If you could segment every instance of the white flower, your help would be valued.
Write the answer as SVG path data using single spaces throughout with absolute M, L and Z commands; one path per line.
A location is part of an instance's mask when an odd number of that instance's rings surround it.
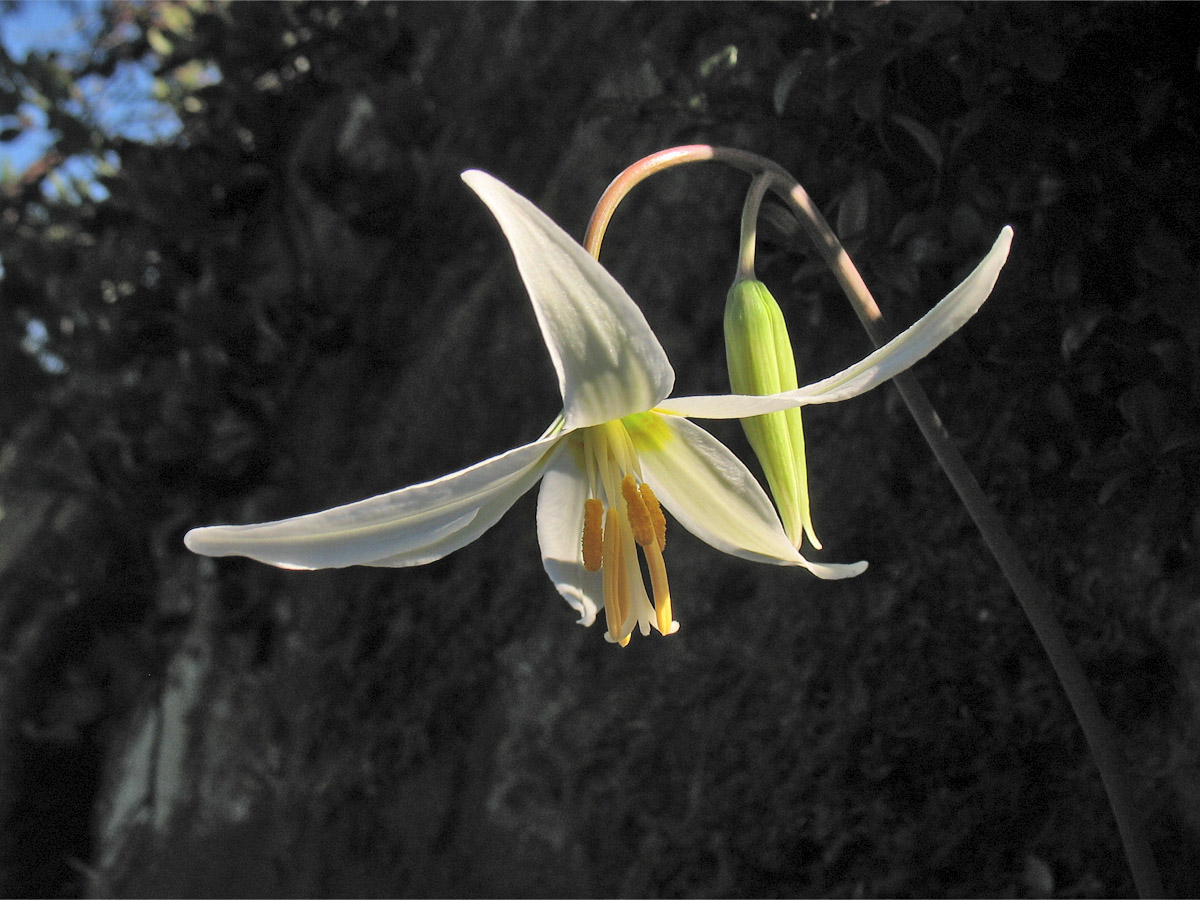
M 806 560 L 787 537 L 772 504 L 754 477 L 730 450 L 686 417 L 735 418 L 857 396 L 908 368 L 957 330 L 985 301 L 1006 258 L 1012 231 L 1006 227 L 985 259 L 966 280 L 909 330 L 851 367 L 814 384 L 770 396 L 727 395 L 668 399 L 675 377 L 663 349 L 637 306 L 604 268 L 533 204 L 484 172 L 468 171 L 462 177 L 494 213 L 509 241 L 558 376 L 564 410 L 539 439 L 442 478 L 317 513 L 261 524 L 197 528 L 184 537 L 189 550 L 209 556 L 239 555 L 288 569 L 313 569 L 354 565 L 411 566 L 432 562 L 473 541 L 498 521 L 514 502 L 541 478 L 536 527 L 545 570 L 585 625 L 593 624 L 599 605 L 605 606 L 608 639 L 625 644 L 633 630 L 675 632 L 664 560 L 665 522 L 658 502 L 685 528 L 720 551 L 750 560 L 803 567 L 824 579 L 859 575 L 867 564 L 831 565 Z M 645 587 L 638 558 L 639 547 L 651 577 L 653 603 Z

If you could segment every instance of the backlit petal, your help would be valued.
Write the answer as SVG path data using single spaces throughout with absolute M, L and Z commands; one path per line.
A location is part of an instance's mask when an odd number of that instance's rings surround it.
M 857 363 L 828 378 L 795 390 L 769 396 L 722 395 L 673 398 L 659 405 L 662 412 L 699 418 L 740 418 L 797 406 L 840 401 L 864 393 L 912 366 L 958 330 L 982 305 L 989 295 L 1007 258 L 1012 238 L 1012 228 L 1005 226 L 988 254 L 968 277 L 925 315 L 901 334 Z
M 478 194 L 498 220 L 510 244 L 558 376 L 568 429 L 604 422 L 653 407 L 670 393 L 675 376 L 662 347 L 641 311 L 615 279 L 575 241 L 536 206 L 488 174 L 474 170 L 463 173 L 463 179 Z
M 780 565 L 802 566 L 825 578 L 851 577 L 866 569 L 866 562 L 843 565 L 811 563 L 802 557 L 787 537 L 770 500 L 752 474 L 729 449 L 703 429 L 683 418 L 649 413 L 627 417 L 624 421 L 638 453 L 643 475 L 667 510 L 690 532 L 719 550 L 746 559 Z
M 582 557 L 582 533 L 584 504 L 587 498 L 588 484 L 568 445 L 545 471 L 539 492 L 537 514 L 537 532 L 545 569 L 560 593 L 580 615 L 579 623 L 589 627 L 595 620 L 598 608 L 603 605 L 602 579 L 600 571 L 590 572 L 585 570 Z
M 656 406 L 655 411 L 666 415 L 705 419 L 722 419 L 743 418 L 808 405 L 782 393 L 769 395 L 704 395 L 669 398 Z
M 261 524 L 216 526 L 193 529 L 184 538 L 191 551 L 208 556 L 243 556 L 283 568 L 296 569 L 338 568 L 351 565 L 412 566 L 432 562 L 472 541 L 497 522 L 508 508 L 535 483 L 553 459 L 561 437 L 557 435 L 535 441 L 441 478 L 321 512 Z

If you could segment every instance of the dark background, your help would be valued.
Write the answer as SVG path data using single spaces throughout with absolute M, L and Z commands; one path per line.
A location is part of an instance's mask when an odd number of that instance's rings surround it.
M 1200 636 L 1197 228 L 1200 8 L 1192 4 L 157 4 L 105 3 L 89 55 L 0 60 L 1 114 L 40 96 L 58 141 L 38 165 L 5 173 L 0 199 L 0 892 L 9 895 L 548 895 L 1125 896 L 1133 890 L 1097 773 L 1034 635 L 891 387 L 806 415 L 816 521 L 830 561 L 871 560 L 862 578 L 835 583 L 725 557 L 672 526 L 668 557 L 681 633 L 616 648 L 578 625 L 539 567 L 532 494 L 475 544 L 425 568 L 289 573 L 245 561 L 196 558 L 180 542 L 187 527 L 303 513 L 439 475 L 538 436 L 558 409 L 553 373 L 500 231 L 457 174 L 482 167 L 529 196 L 576 236 L 609 179 L 644 154 L 678 143 L 713 142 L 755 150 L 793 171 L 836 225 L 893 322 L 911 323 L 977 262 L 1004 223 L 1017 232 L 1010 260 L 985 310 L 916 372 L 1041 578 L 1114 726 L 1169 893 L 1200 893 Z M 689 394 L 725 390 L 721 308 L 733 272 L 743 176 L 712 165 L 665 174 L 636 190 L 615 218 L 602 257 L 648 314 Z M 828 375 L 869 348 L 836 284 L 781 217 L 767 213 L 758 268 L 788 313 L 802 380 Z M 144 144 L 100 128 L 73 103 L 80 78 L 110 79 L 127 60 L 152 67 L 183 128 L 171 141 Z M 60 159 L 103 156 L 105 200 L 51 175 Z M 713 429 L 749 459 L 736 424 Z

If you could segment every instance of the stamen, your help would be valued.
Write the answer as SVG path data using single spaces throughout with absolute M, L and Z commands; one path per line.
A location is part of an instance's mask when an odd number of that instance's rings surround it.
M 635 627 L 648 635 L 652 627 L 664 634 L 673 634 L 679 627 L 672 617 L 672 605 L 664 558 L 666 520 L 661 506 L 650 486 L 642 483 L 637 452 L 622 422 L 611 422 L 584 430 L 583 444 L 589 489 L 585 505 L 581 545 L 584 567 L 589 571 L 600 571 L 607 627 L 604 635 L 608 641 L 627 646 Z M 650 572 L 652 590 L 648 596 L 643 571 Z M 645 571 L 640 564 L 638 545 L 646 562 Z
M 621 484 L 630 524 L 635 541 L 642 546 L 650 576 L 658 630 L 665 635 L 672 633 L 672 610 L 669 586 L 662 552 L 665 546 L 665 517 L 653 492 L 645 483 L 639 489 L 632 475 L 626 475 Z
M 642 547 L 651 579 L 654 604 L 658 629 L 664 635 L 672 633 L 672 606 L 664 558 L 657 543 L 652 542 Z
M 622 493 L 625 500 L 630 524 L 635 541 L 644 547 L 656 542 L 655 530 L 652 521 L 651 515 L 642 497 L 639 493 L 634 477 L 627 474 L 622 481 L 621 486 Z
M 602 568 L 602 583 L 605 605 L 605 612 L 609 635 L 614 642 L 621 642 L 621 633 L 628 604 L 628 589 L 625 583 L 626 577 L 623 566 L 620 535 L 620 519 L 618 509 L 610 506 L 605 517 L 603 533 L 603 558 L 609 563 Z
M 660 504 L 648 483 L 641 483 L 640 488 L 640 495 L 646 506 L 654 531 L 660 551 L 665 551 L 666 532 L 666 520 Z
M 627 568 L 628 562 L 627 555 L 632 551 L 635 555 L 634 562 L 636 566 L 636 550 L 631 548 L 627 547 L 621 526 L 621 522 L 618 514 L 614 523 L 614 527 L 617 532 L 615 557 L 613 561 L 617 571 L 616 578 L 617 620 L 616 627 L 618 635 L 624 631 L 626 617 L 630 614 L 631 606 L 630 588 Z M 622 636 L 618 642 L 622 646 L 626 646 L 630 640 L 631 632 Z
M 582 551 L 584 567 L 588 571 L 593 572 L 601 570 L 603 556 L 603 543 L 602 520 L 604 511 L 602 502 L 595 498 L 590 498 L 585 502 L 582 538 Z

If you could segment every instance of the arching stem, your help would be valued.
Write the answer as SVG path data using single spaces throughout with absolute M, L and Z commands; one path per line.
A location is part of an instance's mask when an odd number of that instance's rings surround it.
M 595 208 L 587 229 L 583 245 L 593 257 L 598 258 L 603 236 L 616 208 L 634 186 L 657 172 L 682 164 L 713 159 L 714 148 L 708 145 L 685 145 L 654 153 L 633 164 L 620 173 L 608 187 Z
M 1051 663 L 1084 735 L 1104 785 L 1137 890 L 1141 898 L 1164 896 L 1157 865 L 1133 803 L 1113 731 L 1062 628 L 1048 606 L 1046 591 L 1030 570 L 1003 523 L 963 459 L 913 373 L 908 370 L 893 378 L 899 393 L 1016 596 Z M 753 191 L 761 182 L 788 205 L 833 272 L 876 348 L 883 345 L 894 335 L 841 242 L 801 185 L 778 164 L 747 151 L 706 145 L 691 145 L 673 148 L 650 155 L 622 172 L 610 185 L 597 206 L 585 238 L 585 247 L 597 258 L 605 229 L 622 198 L 638 183 L 653 174 L 678 165 L 704 161 L 724 162 L 753 176 Z M 745 267 L 747 225 L 743 221 L 739 276 Z M 753 243 L 751 239 L 749 267 L 752 273 Z
M 753 178 L 744 203 L 741 222 L 739 257 L 735 280 L 755 280 L 755 270 L 754 266 L 756 246 L 757 222 L 762 201 L 769 185 L 769 177 L 758 175 Z

